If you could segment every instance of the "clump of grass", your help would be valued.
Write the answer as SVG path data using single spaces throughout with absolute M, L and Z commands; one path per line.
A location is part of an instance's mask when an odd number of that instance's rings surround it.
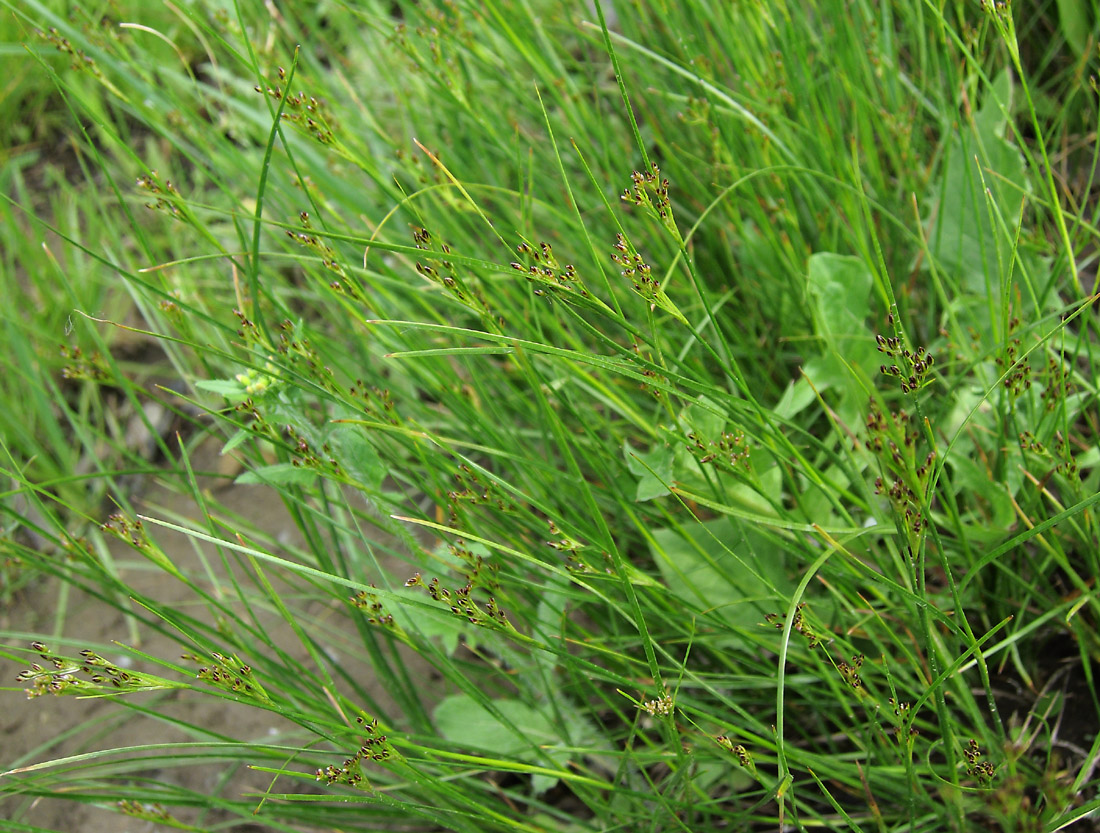
M 58 427 L 39 447 L 6 428 L 7 473 L 30 508 L 15 512 L 5 545 L 12 563 L 98 595 L 128 614 L 133 635 L 151 631 L 179 645 L 186 662 L 118 646 L 133 672 L 59 622 L 55 640 L 4 650 L 36 692 L 117 697 L 121 706 L 156 717 L 165 692 L 262 709 L 286 724 L 277 742 L 209 736 L 197 721 L 179 723 L 191 740 L 176 747 L 119 747 L 72 759 L 13 763 L 0 785 L 10 797 L 58 794 L 185 829 L 215 812 L 229 823 L 368 830 L 388 823 L 454 830 L 649 829 L 1060 830 L 1100 808 L 1092 768 L 1100 743 L 1095 685 L 1098 467 L 1093 363 L 1095 100 L 1074 84 L 1056 45 L 1038 55 L 1007 7 L 849 6 L 634 4 L 608 24 L 604 8 L 530 3 L 354 5 L 278 10 L 264 4 L 165 6 L 157 19 L 64 18 L 34 1 L 16 11 L 30 40 L 81 57 L 67 72 L 40 62 L 76 118 L 88 184 L 66 187 L 97 210 L 63 228 L 17 187 L 8 219 L 62 231 L 89 291 L 48 312 L 80 308 L 69 358 L 75 387 L 25 405 Z M 40 449 L 64 472 L 63 437 L 71 430 L 89 450 L 114 437 L 108 387 L 142 413 L 154 390 L 119 358 L 108 319 L 149 341 L 180 385 L 163 397 L 178 414 L 179 443 L 158 440 L 157 475 L 193 499 L 200 521 L 137 509 L 120 475 L 126 455 L 104 458 L 96 480 L 121 508 L 109 518 L 74 479 L 27 468 Z M 298 546 L 246 527 L 201 484 L 192 459 L 207 436 L 246 470 L 234 479 L 283 502 L 302 535 Z M 146 777 L 150 754 L 205 766 L 250 767 L 272 778 L 261 793 L 207 795 Z M 117 570 L 119 546 L 193 602 L 181 611 Z M 163 544 L 179 532 L 218 558 L 182 563 Z M 121 284 L 133 309 L 105 316 L 91 300 Z M 36 351 L 46 339 L 8 330 Z

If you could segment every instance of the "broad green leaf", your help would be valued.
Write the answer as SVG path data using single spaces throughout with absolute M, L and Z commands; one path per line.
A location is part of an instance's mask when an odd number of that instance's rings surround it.
M 788 420 L 802 411 L 816 400 L 816 392 L 805 379 L 801 377 L 789 383 L 782 396 L 773 409 L 778 418 Z M 810 363 L 806 367 L 808 373 Z M 819 386 L 818 391 L 822 390 Z
M 867 322 L 871 309 L 872 288 L 874 280 L 872 272 L 862 259 L 825 252 L 810 256 L 808 270 L 808 293 L 813 306 L 816 329 L 836 357 L 842 360 L 832 363 L 814 363 L 815 370 L 826 382 L 847 388 L 853 384 L 849 365 L 861 368 L 870 376 L 880 364 L 877 349 Z
M 695 403 L 685 409 L 684 416 L 686 423 L 695 434 L 705 442 L 710 440 L 717 439 L 725 428 L 728 420 L 725 414 L 725 409 L 718 403 L 702 394 Z
M 825 352 L 808 358 L 802 368 L 802 376 L 789 384 L 774 409 L 778 417 L 790 419 L 814 403 L 818 395 L 832 388 L 839 391 L 841 399 L 839 409 L 841 418 L 852 423 L 859 415 L 867 396 L 854 371 L 859 371 L 872 378 L 881 362 L 866 320 L 871 312 L 873 276 L 866 264 L 858 258 L 823 252 L 809 258 L 807 291 L 815 323 L 815 329 L 825 346 Z
M 224 455 L 235 449 L 251 436 L 250 432 L 241 428 L 231 436 L 224 445 L 220 453 Z
M 813 313 L 816 331 L 825 344 L 826 351 L 808 360 L 803 369 L 804 378 L 795 383 L 789 399 L 785 396 L 788 406 L 807 406 L 813 396 L 832 387 L 839 395 L 840 402 L 833 405 L 843 423 L 853 424 L 862 418 L 867 396 L 864 379 L 873 377 L 882 362 L 867 322 L 869 316 L 874 276 L 863 259 L 824 252 L 810 256 L 808 268 L 808 294 Z
M 441 646 L 448 657 L 453 656 L 459 645 L 459 638 L 473 629 L 466 619 L 455 615 L 449 609 L 428 607 L 423 604 L 424 596 L 422 592 L 400 587 L 394 592 L 399 596 L 421 603 L 414 605 L 393 605 L 387 610 L 394 618 L 397 625 L 407 632 L 414 632 L 425 638 L 438 638 Z
M 669 494 L 667 484 L 672 482 L 674 450 L 669 445 L 658 445 L 649 452 L 644 454 L 634 450 L 628 442 L 624 441 L 623 454 L 629 471 L 639 478 L 637 485 L 635 500 L 641 502 Z
M 989 541 L 1000 540 L 1015 520 L 1015 516 L 1008 485 L 991 476 L 989 472 L 975 463 L 972 459 L 957 454 L 950 457 L 948 464 L 952 470 L 952 484 L 964 494 L 969 494 L 988 506 L 990 517 L 980 517 L 971 519 L 967 529 L 967 536 L 978 541 Z M 1010 465 L 1017 466 L 1019 461 L 1011 461 Z
M 242 485 L 253 484 L 277 485 L 292 484 L 304 484 L 312 482 L 319 474 L 316 470 L 287 463 L 280 463 L 261 467 L 244 473 L 237 478 L 235 482 Z
M 998 292 L 1010 265 L 1012 243 L 991 221 L 991 206 L 1011 234 L 1018 225 L 1023 208 L 1021 196 L 1028 193 L 1025 161 L 1017 148 L 1003 137 L 1011 109 L 1012 87 L 1009 74 L 1003 71 L 984 95 L 981 108 L 974 118 L 973 126 L 959 129 L 948 141 L 945 167 L 932 195 L 936 213 L 930 232 L 930 249 L 938 264 L 952 278 L 961 278 L 963 287 L 970 293 Z
M 240 400 L 246 397 L 245 387 L 239 382 L 235 380 L 224 380 L 213 379 L 209 380 L 200 380 L 193 382 L 196 389 L 217 394 L 225 397 L 229 399 Z
M 762 616 L 776 608 L 778 601 L 790 592 L 791 587 L 783 572 L 783 555 L 781 550 L 762 534 L 733 519 L 724 518 L 687 524 L 679 529 L 665 528 L 654 531 L 651 551 L 669 591 L 684 602 L 688 610 L 713 611 L 728 623 L 743 627 L 751 627 L 762 620 Z
M 1062 34 L 1076 56 L 1080 57 L 1086 53 L 1089 43 L 1089 37 L 1094 28 L 1089 2 L 1085 0 L 1055 0 L 1058 10 L 1059 24 Z M 1096 9 L 1095 2 L 1091 8 Z
M 567 611 L 569 598 L 560 588 L 561 580 L 556 577 L 545 585 L 539 597 L 539 601 L 536 611 L 536 618 L 543 638 L 548 638 L 558 634 L 561 630 L 564 618 L 568 615 Z M 536 656 L 541 658 L 545 654 L 536 651 Z
M 342 468 L 370 492 L 375 494 L 379 489 L 388 472 L 374 448 L 368 440 L 364 428 L 352 425 L 338 425 L 330 432 L 330 440 L 335 448 L 336 459 Z
M 570 756 L 563 748 L 570 740 L 562 737 L 542 713 L 521 701 L 513 699 L 493 700 L 494 707 L 522 733 L 522 737 L 469 696 L 461 694 L 446 698 L 437 706 L 433 714 L 436 727 L 444 738 L 487 757 L 505 759 L 515 759 L 532 765 L 547 766 L 547 760 L 532 748 L 532 744 L 544 748 L 555 763 L 564 769 Z M 543 792 L 553 786 L 556 780 L 547 776 L 535 775 L 532 780 L 535 793 Z

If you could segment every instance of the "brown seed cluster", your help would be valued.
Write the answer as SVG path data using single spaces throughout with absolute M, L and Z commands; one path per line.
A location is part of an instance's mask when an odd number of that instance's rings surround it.
M 337 459 L 333 455 L 331 446 L 327 443 L 322 443 L 319 450 L 314 450 L 309 441 L 304 437 L 291 424 L 284 427 L 284 433 L 294 455 L 290 462 L 296 467 L 312 469 L 338 477 L 342 477 L 344 473 Z
M 426 584 L 419 572 L 405 582 L 406 587 L 421 587 L 436 601 L 447 605 L 453 615 L 465 619 L 471 624 L 502 630 L 516 630 L 510 622 L 504 609 L 499 606 L 494 596 L 489 596 L 488 600 L 480 604 L 471 596 L 475 585 L 470 580 L 463 586 L 452 590 L 440 585 L 439 578 L 434 578 Z
M 1014 336 L 1005 343 L 1004 355 L 996 357 L 995 364 L 1005 374 L 1002 384 L 1014 400 L 1031 388 L 1032 382 L 1032 372 L 1027 357 L 1021 356 L 1022 341 L 1018 336 Z M 1021 320 L 1017 317 L 1013 317 L 1009 322 L 1008 329 L 1010 333 L 1015 333 L 1019 328 Z
M 370 788 L 364 784 L 361 766 L 364 761 L 382 762 L 390 758 L 394 751 L 386 736 L 378 733 L 378 723 L 377 718 L 368 723 L 365 718 L 357 717 L 357 723 L 362 726 L 367 735 L 363 743 L 352 757 L 345 759 L 340 767 L 333 765 L 315 771 L 316 781 L 324 781 L 327 785 L 344 784 L 349 786 Z
M 858 690 L 862 688 L 863 684 L 860 674 L 860 670 L 864 661 L 864 654 L 859 654 L 852 657 L 850 663 L 842 661 L 837 666 L 839 672 L 847 684 L 854 689 Z
M 1048 358 L 1045 384 L 1041 397 L 1045 408 L 1049 413 L 1057 407 L 1058 403 L 1074 392 L 1076 386 L 1071 380 L 1071 371 L 1052 356 Z
M 365 415 L 377 421 L 396 426 L 402 425 L 402 419 L 397 413 L 395 401 L 390 390 L 367 385 L 361 378 L 352 383 L 346 392 L 351 399 L 359 402 L 359 406 Z
M 254 676 L 252 668 L 235 657 L 213 651 L 211 655 L 213 662 L 200 668 L 196 676 L 200 679 L 216 687 L 234 694 L 267 703 L 272 701 Z M 184 655 L 183 659 L 189 659 L 196 662 L 202 661 L 199 657 L 192 655 Z
M 545 542 L 546 546 L 565 554 L 566 569 L 572 573 L 581 574 L 603 573 L 614 576 L 615 572 L 610 554 L 603 550 L 599 565 L 592 563 L 587 557 L 593 549 L 582 542 L 563 534 L 552 519 L 548 519 L 548 528 L 551 535 L 560 537 Z
M 524 273 L 528 281 L 536 285 L 534 295 L 552 297 L 556 295 L 575 293 L 587 298 L 589 294 L 578 274 L 575 266 L 571 264 L 561 266 L 554 255 L 550 244 L 542 241 L 537 248 L 523 241 L 516 248 L 517 254 L 523 258 L 526 263 L 514 262 L 510 264 L 514 270 Z
M 643 208 L 654 216 L 678 239 L 678 233 L 673 216 L 669 195 L 669 179 L 661 177 L 661 170 L 655 161 L 645 173 L 636 170 L 631 173 L 632 186 L 623 191 L 621 201 Z
M 146 208 L 164 213 L 177 219 L 183 220 L 187 219 L 180 193 L 170 180 L 166 180 L 162 186 L 157 171 L 151 171 L 147 174 L 139 177 L 136 181 L 136 186 L 149 194 L 154 198 L 152 202 L 146 203 Z
M 384 627 L 397 631 L 397 626 L 392 615 L 385 612 L 384 604 L 378 599 L 377 595 L 368 591 L 361 591 L 354 596 L 350 598 L 350 602 L 357 608 L 369 614 L 367 620 L 368 624 Z M 376 587 L 372 582 L 371 587 Z
M 286 235 L 292 240 L 302 246 L 318 253 L 325 268 L 334 273 L 343 281 L 347 281 L 348 276 L 342 265 L 337 261 L 338 253 L 322 239 L 314 233 L 308 212 L 302 210 L 299 214 L 299 230 L 286 229 Z M 359 290 L 356 285 L 333 281 L 330 287 L 337 291 L 343 292 L 356 299 L 361 301 Z
M 174 219 L 189 222 L 193 219 L 189 215 L 186 203 L 171 179 L 165 179 L 162 186 L 160 176 L 153 170 L 143 176 L 139 176 L 134 184 L 153 197 L 153 202 L 146 202 L 145 207 L 152 211 L 159 211 Z
M 275 333 L 276 339 L 273 345 L 261 328 L 240 309 L 234 309 L 233 313 L 238 319 L 237 335 L 244 343 L 258 352 L 267 353 L 267 358 L 262 368 L 249 370 L 247 376 L 257 379 L 259 374 L 266 374 L 270 381 L 280 380 L 281 375 L 289 376 L 298 375 L 306 378 L 333 394 L 344 394 L 344 389 L 335 380 L 335 375 L 331 368 L 325 365 L 310 341 L 304 334 L 303 326 L 285 318 L 279 323 Z M 272 354 L 277 354 L 278 362 Z
M 914 716 L 909 702 L 900 702 L 891 696 L 887 702 L 892 709 L 895 717 L 899 719 L 895 729 L 895 735 L 899 742 L 911 745 L 915 739 L 920 734 L 918 730 L 912 723 Z
M 791 625 L 791 630 L 800 634 L 807 640 L 807 648 L 812 650 L 819 646 L 821 641 L 819 636 L 813 630 L 806 621 L 802 610 L 807 606 L 805 602 L 801 602 L 797 606 Z M 785 615 L 776 613 L 765 614 L 765 622 L 779 630 L 784 628 L 786 619 Z
M 612 259 L 622 268 L 621 275 L 631 281 L 634 291 L 652 304 L 657 304 L 662 290 L 658 281 L 652 274 L 652 268 L 633 247 L 628 244 L 623 234 L 618 232 L 612 255 Z
M 639 368 L 641 374 L 647 381 L 640 383 L 639 388 L 653 396 L 657 400 L 661 400 L 664 393 L 663 389 L 668 387 L 669 383 L 667 378 L 651 367 L 643 365 Z M 652 354 L 643 351 L 642 346 L 635 337 L 631 348 L 635 354 L 646 361 L 653 363 Z
M 97 351 L 86 355 L 80 347 L 62 345 L 59 349 L 60 355 L 69 362 L 62 370 L 62 377 L 67 380 L 82 380 L 100 383 L 109 381 L 112 376 L 107 363 L 101 354 Z
M 466 464 L 460 464 L 455 474 L 456 488 L 447 492 L 448 503 L 451 508 L 452 516 L 457 518 L 460 504 L 475 506 L 491 506 L 501 511 L 507 511 L 515 508 L 513 503 L 507 495 L 502 495 L 495 481 Z
M 1069 480 L 1075 480 L 1080 476 L 1079 467 L 1071 446 L 1065 435 L 1060 431 L 1055 431 L 1055 448 L 1054 455 L 1059 461 L 1054 468 Z
M 732 740 L 726 735 L 718 735 L 714 739 L 718 745 L 736 757 L 740 765 L 755 774 L 756 770 L 753 758 L 744 745 L 740 744 L 734 744 Z
M 280 118 L 298 126 L 323 145 L 331 145 L 335 143 L 335 121 L 328 109 L 324 99 L 318 99 L 303 92 L 292 94 L 285 91 L 281 85 L 287 78 L 287 71 L 282 67 L 277 67 L 278 81 L 265 88 L 257 85 L 254 90 L 259 93 L 264 93 L 276 101 L 286 101 Z
M 279 427 L 269 422 L 264 416 L 260 405 L 253 396 L 259 398 L 264 394 L 276 389 L 277 385 L 267 384 L 272 377 L 256 377 L 252 374 L 239 374 L 238 381 L 247 382 L 247 389 L 251 396 L 236 405 L 234 410 L 248 421 L 246 426 L 249 431 L 286 449 L 291 454 L 290 463 L 296 468 L 312 470 L 332 477 L 343 478 L 345 474 L 329 443 L 313 441 L 295 426 L 288 424 Z
M 750 460 L 751 449 L 743 432 L 722 432 L 718 439 L 704 442 L 692 431 L 686 435 L 689 442 L 687 446 L 701 465 L 709 464 L 730 471 L 743 466 L 746 470 L 751 467 Z
M 983 786 L 988 786 L 992 781 L 996 773 L 996 767 L 990 761 L 981 761 L 982 753 L 976 740 L 971 738 L 964 752 L 968 763 L 967 774 L 975 779 Z
M 291 464 L 339 478 L 346 476 L 330 446 L 310 429 L 287 424 L 278 425 L 265 418 L 265 403 L 271 403 L 271 395 L 289 383 L 285 380 L 299 377 L 306 378 L 326 391 L 342 397 L 348 392 L 336 380 L 333 370 L 324 364 L 308 339 L 301 335 L 299 326 L 288 320 L 282 321 L 278 327 L 274 354 L 268 352 L 268 341 L 257 325 L 240 310 L 234 309 L 239 321 L 238 336 L 258 352 L 262 349 L 270 358 L 260 367 L 253 367 L 235 377 L 248 396 L 234 406 L 240 416 L 241 426 L 252 433 L 286 449 L 292 455 Z
M 334 371 L 324 364 L 319 354 L 305 335 L 301 327 L 288 319 L 284 319 L 278 324 L 277 339 L 274 350 L 282 358 L 280 365 L 288 370 L 304 376 L 330 393 L 337 394 L 342 393 L 342 387 L 336 383 Z
M 865 423 L 868 448 L 879 457 L 887 474 L 874 479 L 875 493 L 886 496 L 915 540 L 925 529 L 924 515 L 921 506 L 922 497 L 934 473 L 936 453 L 929 450 L 922 462 L 917 463 L 921 433 L 913 423 L 908 412 L 901 409 L 884 414 L 873 397 L 869 402 L 869 412 Z
M 880 334 L 876 336 L 877 349 L 889 358 L 894 360 L 894 363 L 880 365 L 880 374 L 901 379 L 901 389 L 903 393 L 914 393 L 922 389 L 927 383 L 927 377 L 935 363 L 935 358 L 921 346 L 914 352 L 905 347 L 897 337 L 885 337 Z
M 121 513 L 113 513 L 108 517 L 108 521 L 101 525 L 101 531 L 116 536 L 122 540 L 127 541 L 134 547 L 138 549 L 149 549 L 150 542 L 145 531 L 143 524 L 140 520 L 131 520 Z
M 79 71 L 87 71 L 98 79 L 103 80 L 103 74 L 95 61 L 82 50 L 74 48 L 69 40 L 61 35 L 58 29 L 53 26 L 45 30 L 36 30 L 35 34 L 39 38 L 51 44 L 59 51 L 70 56 L 71 60 L 71 69 Z
M 25 690 L 29 699 L 47 695 L 64 695 L 68 694 L 88 696 L 153 690 L 180 687 L 179 684 L 138 672 L 121 669 L 90 649 L 81 650 L 80 661 L 51 653 L 44 643 L 36 641 L 30 644 L 45 664 L 35 663 L 18 675 L 16 681 L 22 683 L 31 682 L 33 687 Z
M 445 256 L 452 253 L 452 246 L 441 240 L 436 240 L 428 229 L 412 225 L 413 240 L 415 248 L 438 255 L 433 260 L 434 265 L 417 260 L 414 267 L 418 273 L 431 282 L 446 289 L 452 297 L 479 314 L 491 315 L 491 307 L 478 286 L 476 276 L 470 273 L 460 273 L 454 262 Z

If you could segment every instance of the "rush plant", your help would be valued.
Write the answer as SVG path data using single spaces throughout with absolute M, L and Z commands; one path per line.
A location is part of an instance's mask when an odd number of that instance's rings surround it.
M 1097 361 L 1096 41 L 1084 17 L 994 3 L 504 2 L 1 2 L 20 91 L 15 112 L 42 129 L 13 132 L 2 175 L 6 413 L 0 425 L 5 479 L 6 702 L 65 703 L 56 731 L 0 761 L 0 809 L 18 830 L 67 829 L 65 801 L 181 829 L 547 831 L 676 830 L 1053 831 L 1088 822 L 1099 807 L 1100 701 Z M 52 614 L 30 629 L 17 616 L 37 599 Z

